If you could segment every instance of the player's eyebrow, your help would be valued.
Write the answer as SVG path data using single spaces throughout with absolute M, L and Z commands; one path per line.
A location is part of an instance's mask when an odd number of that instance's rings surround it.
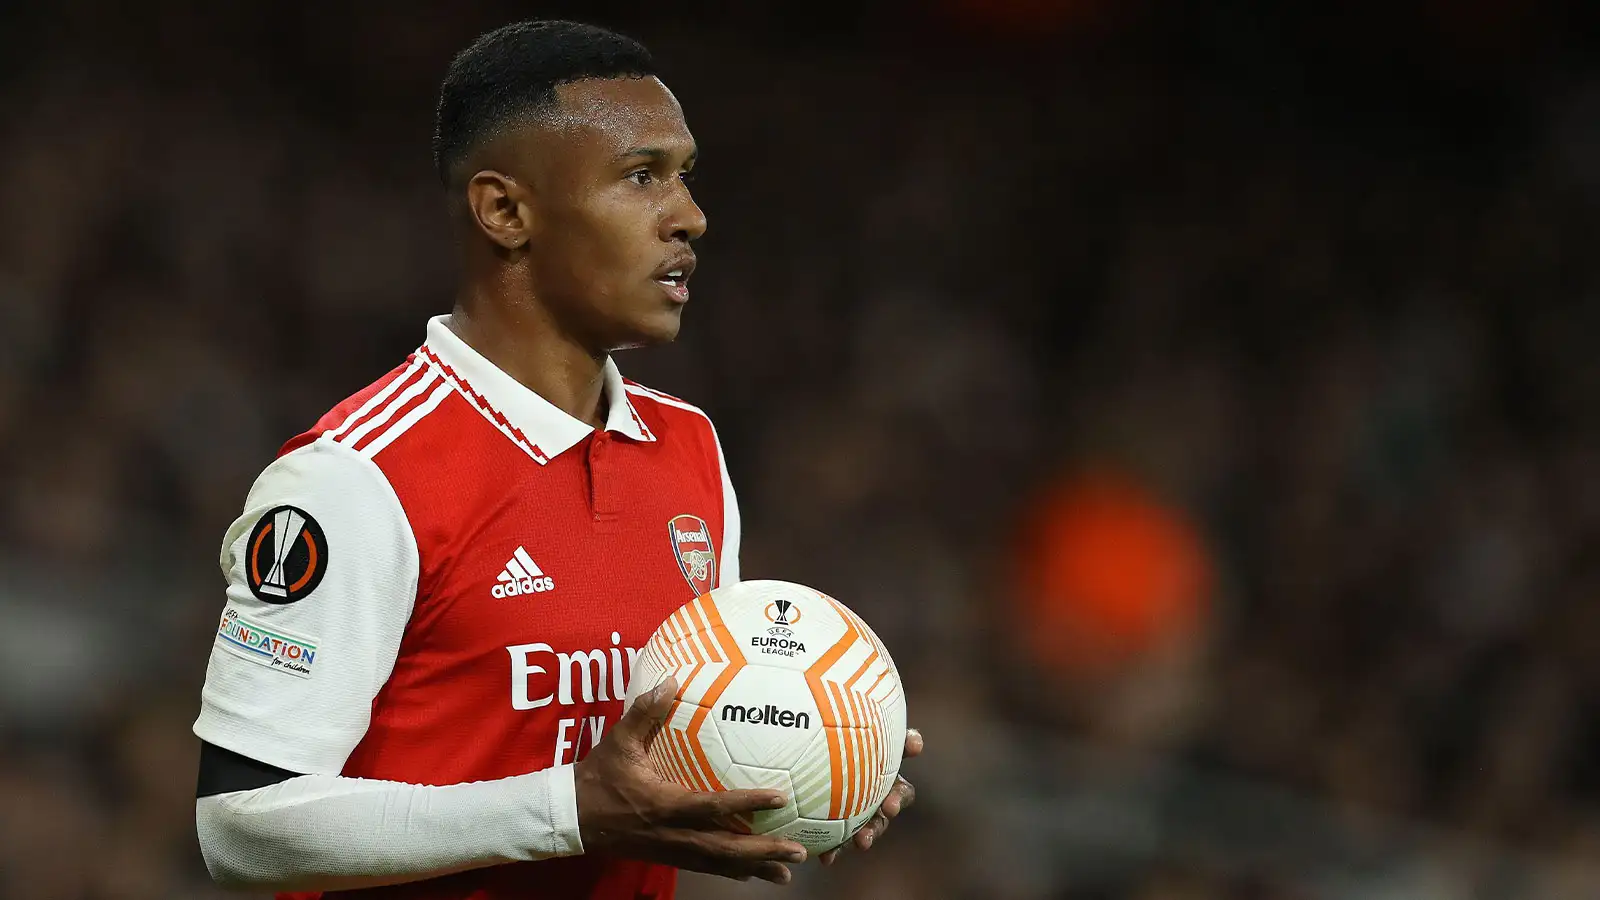
M 637 147 L 624 152 L 618 158 L 620 162 L 637 158 L 643 158 L 653 162 L 658 162 L 669 159 L 673 155 L 672 151 L 658 147 Z M 698 146 L 692 148 L 685 162 L 685 166 L 692 166 L 696 162 L 699 153 Z

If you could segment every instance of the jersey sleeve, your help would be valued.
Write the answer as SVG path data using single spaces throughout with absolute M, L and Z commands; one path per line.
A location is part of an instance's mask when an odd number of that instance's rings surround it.
M 416 596 L 419 565 L 416 542 L 405 512 L 381 470 L 371 460 L 324 438 L 289 452 L 266 468 L 250 492 L 242 515 L 228 528 L 219 560 L 227 583 L 226 600 L 217 627 L 194 731 L 201 739 L 272 766 L 303 774 L 337 774 L 368 728 L 373 699 L 390 676 Z
M 718 587 L 737 584 L 741 579 L 740 567 L 741 521 L 737 499 L 719 437 L 713 424 L 712 433 L 716 448 L 717 463 L 721 480 L 723 504 L 723 532 Z

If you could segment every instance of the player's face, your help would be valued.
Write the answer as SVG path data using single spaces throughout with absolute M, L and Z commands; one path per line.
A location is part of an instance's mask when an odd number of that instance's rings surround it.
M 528 260 L 533 287 L 541 302 L 593 347 L 607 350 L 673 340 L 677 333 L 695 261 L 689 243 L 705 233 L 705 216 L 692 198 L 683 177 L 694 165 L 696 149 L 677 100 L 657 78 L 622 78 L 576 82 L 558 87 L 559 108 L 521 155 L 518 167 L 529 173 L 532 191 Z

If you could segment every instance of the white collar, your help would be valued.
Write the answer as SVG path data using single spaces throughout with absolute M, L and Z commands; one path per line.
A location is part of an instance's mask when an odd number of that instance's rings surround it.
M 576 445 L 593 431 L 593 427 L 561 410 L 493 364 L 456 335 L 448 325 L 449 316 L 437 316 L 428 321 L 426 341 L 419 352 L 429 359 L 490 422 L 542 464 Z M 609 406 L 604 429 L 639 441 L 652 442 L 656 440 L 630 402 L 620 374 L 613 360 L 608 357 L 603 368 L 603 397 Z

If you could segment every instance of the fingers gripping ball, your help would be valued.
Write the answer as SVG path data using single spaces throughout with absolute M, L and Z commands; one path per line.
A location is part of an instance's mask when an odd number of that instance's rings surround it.
M 787 807 L 727 821 L 731 830 L 782 837 L 801 844 L 814 854 L 839 846 L 869 822 L 896 782 L 906 733 L 905 696 L 890 654 L 870 628 L 843 604 L 813 589 L 781 581 L 749 581 L 711 591 L 679 609 L 656 631 L 636 660 L 625 707 L 672 675 L 680 685 L 677 698 L 649 749 L 650 762 L 661 776 L 692 790 L 776 789 L 792 798 Z

